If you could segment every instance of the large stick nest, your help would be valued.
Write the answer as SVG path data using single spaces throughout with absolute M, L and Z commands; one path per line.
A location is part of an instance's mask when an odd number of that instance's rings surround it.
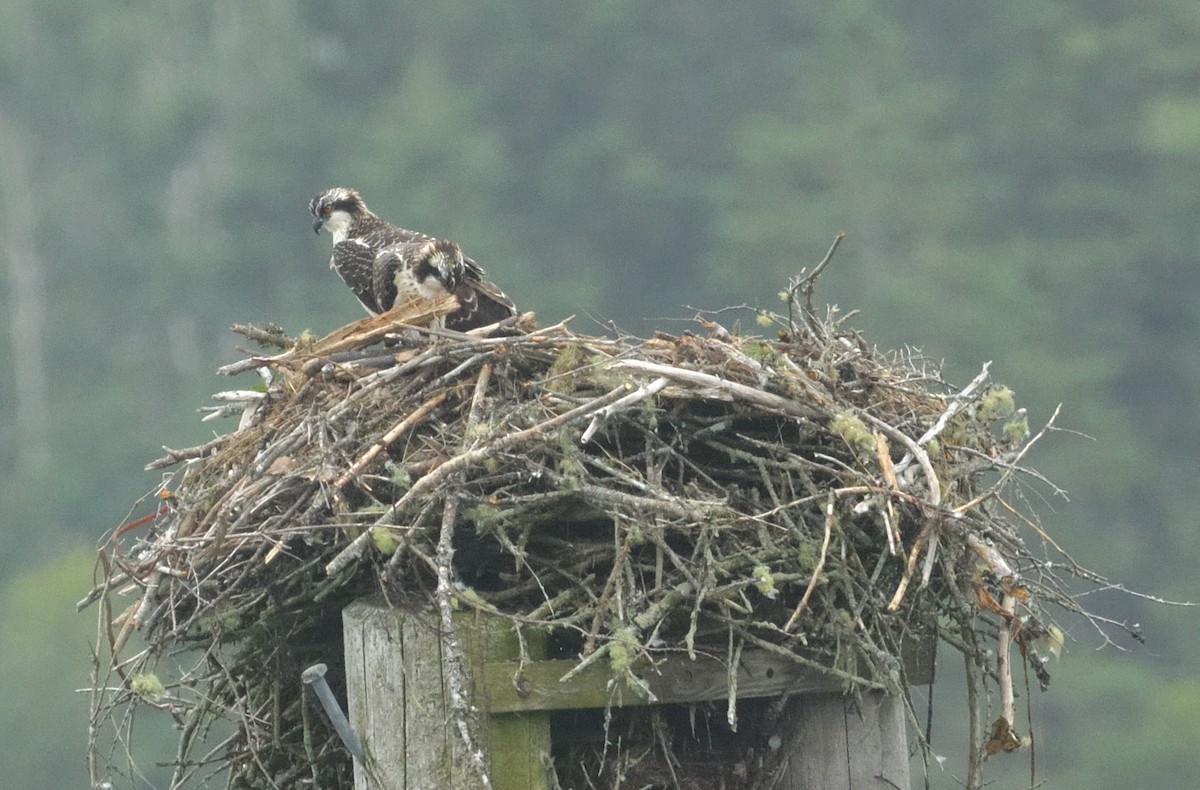
M 636 694 L 653 659 L 670 653 L 764 648 L 825 668 L 849 689 L 906 692 L 900 641 L 936 635 L 976 659 L 975 685 L 997 684 L 1002 719 L 1013 726 L 1008 644 L 1016 643 L 1044 682 L 1044 658 L 1060 636 L 1045 609 L 1050 604 L 1076 610 L 1056 572 L 1074 564 L 1046 562 L 1045 536 L 1028 512 L 1022 491 L 1030 483 L 1056 491 L 1022 461 L 1033 439 L 1008 390 L 989 383 L 985 371 L 959 391 L 918 355 L 877 353 L 835 316 L 758 317 L 778 324 L 778 338 L 742 336 L 703 319 L 679 335 L 592 337 L 561 326 L 531 330 L 531 318 L 471 335 L 417 328 L 433 316 L 409 311 L 357 322 L 322 340 L 285 338 L 278 330 L 240 329 L 262 344 L 277 343 L 283 354 L 251 357 L 222 372 L 260 371 L 266 387 L 222 393 L 215 413 L 240 416 L 239 427 L 200 447 L 171 452 L 148 466 L 170 470 L 151 496 L 152 514 L 124 524 L 103 544 L 96 588 L 83 603 L 101 600 L 102 652 L 94 690 L 92 761 L 95 782 L 142 775 L 129 756 L 133 713 L 146 706 L 170 713 L 182 734 L 169 768 L 172 787 L 198 785 L 227 770 L 228 787 L 352 786 L 348 756 L 301 693 L 299 670 L 316 660 L 341 666 L 340 607 L 364 594 L 477 608 L 510 617 L 516 628 L 549 631 L 565 652 L 586 661 L 607 660 L 615 678 Z M 972 766 L 986 749 L 1016 747 L 1020 739 L 1002 726 L 985 745 L 982 712 L 973 711 Z

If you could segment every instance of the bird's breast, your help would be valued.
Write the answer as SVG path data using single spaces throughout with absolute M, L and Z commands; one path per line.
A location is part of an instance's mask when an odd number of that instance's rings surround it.
M 406 299 L 419 298 L 431 300 L 439 300 L 445 297 L 449 293 L 435 277 L 429 276 L 419 279 L 415 271 L 411 267 L 403 266 L 397 269 L 394 276 L 394 281 L 397 292 L 397 302 Z

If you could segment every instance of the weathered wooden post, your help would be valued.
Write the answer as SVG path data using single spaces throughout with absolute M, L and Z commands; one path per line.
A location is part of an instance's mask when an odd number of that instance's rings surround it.
M 861 705 L 838 691 L 805 695 L 790 704 L 783 718 L 787 724 L 788 736 L 779 747 L 787 751 L 786 763 L 778 789 L 783 790 L 804 790 L 811 788 L 858 790 L 868 788 L 908 788 L 910 783 L 903 702 L 896 697 L 876 691 L 862 696 Z
M 459 746 L 449 706 L 438 615 L 431 609 L 394 608 L 374 601 L 358 601 L 343 611 L 350 719 L 371 752 L 386 790 L 474 789 L 456 755 Z M 905 788 L 910 783 L 902 701 L 878 691 L 864 694 L 860 703 L 842 693 L 837 679 L 768 651 L 746 650 L 738 664 L 738 698 L 745 699 L 795 694 L 780 718 L 780 729 L 763 748 L 786 750 L 779 790 Z M 561 678 L 578 665 L 575 659 L 537 660 L 544 646 L 526 641 L 533 660 L 520 667 L 509 620 L 464 612 L 458 618 L 458 638 L 464 643 L 475 706 L 480 709 L 482 745 L 487 751 L 495 790 L 543 790 L 547 785 L 551 743 L 550 710 L 602 708 L 610 702 L 608 666 L 599 661 L 562 683 Z M 678 656 L 665 661 L 645 679 L 660 704 L 721 700 L 728 695 L 728 669 L 713 658 Z M 904 658 L 914 683 L 928 683 L 929 645 L 921 645 Z M 356 789 L 375 790 L 362 768 L 356 765 Z M 627 693 L 622 705 L 646 704 L 641 699 Z
M 452 723 L 438 614 L 431 609 L 397 608 L 358 601 L 345 609 L 343 617 L 348 694 L 351 721 L 366 744 L 389 790 L 417 790 L 441 788 L 473 788 L 455 751 L 461 747 Z M 490 715 L 481 730 L 496 789 L 540 790 L 547 786 L 543 760 L 549 760 L 550 722 L 546 711 L 519 711 Z M 468 674 L 476 700 L 487 698 L 486 684 L 501 680 L 471 669 L 486 660 L 496 661 L 517 658 L 517 642 L 506 621 L 463 613 L 458 635 L 469 658 Z M 356 766 L 356 788 L 371 788 L 361 766 Z M 541 635 L 526 642 L 534 657 L 541 657 Z

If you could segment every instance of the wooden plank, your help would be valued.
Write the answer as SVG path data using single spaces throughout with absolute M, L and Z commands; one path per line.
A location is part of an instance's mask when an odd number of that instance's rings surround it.
M 350 722 L 378 764 L 388 768 L 386 775 L 393 788 L 406 787 L 405 771 L 407 739 L 402 727 L 396 728 L 396 722 L 402 722 L 406 699 L 406 690 L 402 670 L 388 661 L 381 661 L 380 656 L 392 653 L 392 646 L 400 643 L 400 624 L 379 616 L 373 608 L 353 604 L 343 612 L 343 627 L 347 673 L 347 690 Z M 360 765 L 355 765 L 355 790 L 369 790 L 368 780 Z
M 433 612 L 381 608 L 376 612 L 375 621 L 391 620 L 400 624 L 400 643 L 387 646 L 373 657 L 376 665 L 396 664 L 398 650 L 406 697 L 402 722 L 405 743 L 405 784 L 400 786 L 405 790 L 477 790 L 464 781 L 462 766 L 455 760 L 454 749 L 457 743 L 452 727 L 446 680 L 443 676 L 442 641 L 437 619 Z
M 549 760 L 551 741 L 549 713 L 537 711 L 486 715 L 483 736 L 488 751 L 492 782 L 495 790 L 548 790 L 549 781 L 544 762 Z M 519 657 L 519 641 L 508 620 L 464 611 L 456 616 L 456 628 L 463 643 L 471 666 L 470 670 L 475 704 L 488 696 L 488 686 L 512 688 L 513 676 L 487 675 L 475 669 L 497 659 L 514 659 Z M 527 653 L 534 659 L 545 657 L 545 632 L 529 631 L 525 633 Z
M 606 688 L 611 675 L 607 662 L 597 662 L 565 681 L 560 680 L 579 665 L 575 659 L 529 662 L 521 669 L 515 661 L 488 662 L 479 673 L 481 678 L 479 703 L 493 713 L 521 711 L 573 709 L 649 704 L 647 700 L 627 688 L 612 696 Z M 792 693 L 834 692 L 843 689 L 843 682 L 831 674 L 800 664 L 776 653 L 752 649 L 743 652 L 738 670 L 738 697 L 746 699 Z M 648 668 L 642 674 L 659 703 L 684 703 L 725 699 L 728 695 L 728 672 L 722 660 L 700 655 L 693 661 L 683 654 L 665 659 L 657 668 Z M 915 643 L 903 651 L 910 682 L 915 684 L 929 683 L 932 647 L 930 643 Z M 520 669 L 520 682 L 518 689 L 512 681 Z
M 488 717 L 487 733 L 492 782 L 495 790 L 548 790 L 549 780 L 545 762 L 550 760 L 551 733 L 548 713 L 536 712 L 495 714 Z
M 897 698 L 878 692 L 862 695 L 861 707 L 853 697 L 840 694 L 822 694 L 798 699 L 789 704 L 783 720 L 786 734 L 782 748 L 787 749 L 786 765 L 778 790 L 807 790 L 812 787 L 830 790 L 893 790 L 910 786 L 903 703 Z
M 343 610 L 343 623 L 350 719 L 371 754 L 383 780 L 383 787 L 369 784 L 361 766 L 355 765 L 355 790 L 476 790 L 455 750 L 460 748 L 447 692 L 439 617 L 430 610 L 408 610 L 360 600 Z M 495 790 L 547 790 L 548 780 L 543 760 L 550 757 L 549 713 L 525 712 L 483 717 L 478 728 L 479 745 L 490 757 L 490 776 Z M 456 616 L 456 630 L 466 655 L 468 680 L 477 697 L 488 680 L 473 675 L 471 667 L 489 660 L 515 658 L 518 644 L 508 621 L 465 613 Z M 526 645 L 533 656 L 544 656 L 544 639 L 529 634 Z M 493 681 L 511 686 L 511 677 Z
M 607 687 L 612 673 L 606 661 L 593 664 L 564 682 L 560 680 L 579 665 L 577 659 L 530 662 L 521 671 L 520 690 L 510 681 L 518 672 L 518 662 L 490 662 L 483 667 L 482 676 L 488 678 L 480 703 L 493 713 L 520 711 L 594 708 L 649 704 L 647 700 L 628 688 L 611 695 Z M 659 703 L 677 703 L 721 699 L 728 696 L 727 670 L 721 660 L 699 656 L 694 662 L 684 656 L 665 660 L 657 669 L 649 668 L 642 675 Z M 826 673 L 804 667 L 777 655 L 759 651 L 744 651 L 739 669 L 738 696 L 744 698 L 771 696 L 788 689 L 800 692 L 840 690 L 841 682 Z M 508 683 L 500 682 L 502 678 L 511 679 Z
M 361 766 L 355 765 L 355 790 L 436 790 L 465 786 L 453 781 L 452 751 L 441 669 L 441 642 L 430 616 L 382 608 L 356 601 L 343 611 L 343 620 L 350 719 L 376 763 L 385 782 L 384 789 L 369 785 Z

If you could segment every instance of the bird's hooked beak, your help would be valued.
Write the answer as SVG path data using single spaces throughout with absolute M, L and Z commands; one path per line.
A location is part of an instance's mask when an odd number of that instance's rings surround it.
M 318 234 L 318 235 L 325 221 L 325 218 L 318 216 L 314 221 L 313 226 L 314 232 Z

